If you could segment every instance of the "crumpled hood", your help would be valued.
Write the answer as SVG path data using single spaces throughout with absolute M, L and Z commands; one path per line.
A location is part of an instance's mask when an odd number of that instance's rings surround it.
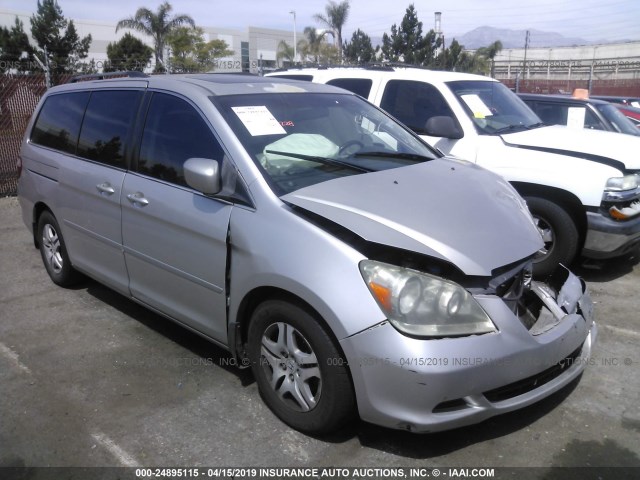
M 520 132 L 501 135 L 502 139 L 509 144 L 528 147 L 541 147 L 546 151 L 559 150 L 553 153 L 577 152 L 609 159 L 625 164 L 623 168 L 630 170 L 640 169 L 640 137 L 612 132 L 584 129 L 572 128 L 564 126 L 549 126 Z
M 489 276 L 493 269 L 515 262 L 533 254 L 543 246 L 541 237 L 520 197 L 507 182 L 489 171 L 467 162 L 444 158 L 410 166 L 341 178 L 309 186 L 283 196 L 282 200 L 317 214 L 343 226 L 369 241 L 417 252 L 449 261 L 468 275 Z

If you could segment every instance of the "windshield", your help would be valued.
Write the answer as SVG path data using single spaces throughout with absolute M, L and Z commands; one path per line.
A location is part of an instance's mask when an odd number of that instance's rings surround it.
M 611 104 L 598 104 L 596 107 L 612 125 L 617 132 L 638 136 L 640 136 L 640 131 L 617 107 Z
M 447 85 L 456 96 L 475 125 L 480 134 L 493 135 L 512 132 L 539 127 L 543 125 L 541 121 L 536 115 L 520 98 L 501 83 L 492 81 L 460 81 L 448 82 Z
M 429 160 L 440 156 L 410 131 L 367 102 L 353 95 L 325 93 L 274 93 L 270 94 L 235 95 L 211 98 L 251 157 L 258 166 L 276 194 L 283 195 L 310 185 L 340 177 L 399 167 Z

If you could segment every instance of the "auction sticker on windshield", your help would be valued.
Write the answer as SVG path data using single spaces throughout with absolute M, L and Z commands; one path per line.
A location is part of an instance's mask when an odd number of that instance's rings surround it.
M 286 132 L 280 123 L 275 118 L 266 106 L 242 106 L 238 107 L 231 107 L 252 136 L 257 136 L 279 134 L 286 134 Z

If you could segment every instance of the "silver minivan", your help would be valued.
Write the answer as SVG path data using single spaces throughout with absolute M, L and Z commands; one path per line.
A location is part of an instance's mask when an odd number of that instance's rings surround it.
M 523 200 L 504 179 L 471 163 L 443 156 L 382 111 L 354 94 L 330 86 L 251 76 L 206 74 L 88 81 L 51 88 L 41 100 L 28 127 L 20 155 L 19 198 L 24 218 L 53 283 L 68 287 L 83 273 L 232 352 L 239 365 L 251 366 L 264 402 L 291 427 L 313 434 L 332 432 L 354 418 L 393 428 L 423 433 L 454 428 L 532 404 L 578 378 L 588 362 L 596 334 L 592 304 L 583 282 L 561 265 L 545 282 L 532 280 L 532 261 L 544 244 Z

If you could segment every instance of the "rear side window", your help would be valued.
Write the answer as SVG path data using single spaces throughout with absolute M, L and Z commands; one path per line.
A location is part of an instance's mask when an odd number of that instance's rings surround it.
M 41 109 L 31 134 L 31 142 L 68 153 L 75 154 L 79 134 L 83 116 L 90 96 L 90 92 L 75 92 L 49 96 Z
M 444 98 L 437 88 L 427 83 L 418 81 L 392 80 L 387 83 L 381 103 L 381 108 L 385 110 L 417 133 L 425 133 L 426 122 L 433 116 L 447 116 L 456 121 L 455 116 Z
M 216 160 L 222 162 L 224 151 L 205 121 L 191 105 L 182 99 L 169 95 L 154 92 L 148 111 L 140 151 L 137 170 L 141 173 L 163 180 L 181 185 L 186 185 L 183 170 L 183 163 L 190 158 L 204 158 Z
M 336 78 L 338 79 L 333 79 L 327 82 L 328 85 L 331 85 L 348 90 L 366 99 L 367 99 L 370 93 L 372 85 L 372 79 L 350 78 Z
M 79 141 L 77 155 L 106 164 L 125 168 L 125 153 L 130 129 L 136 114 L 142 93 L 138 91 L 94 91 L 89 101 L 83 123 Z

